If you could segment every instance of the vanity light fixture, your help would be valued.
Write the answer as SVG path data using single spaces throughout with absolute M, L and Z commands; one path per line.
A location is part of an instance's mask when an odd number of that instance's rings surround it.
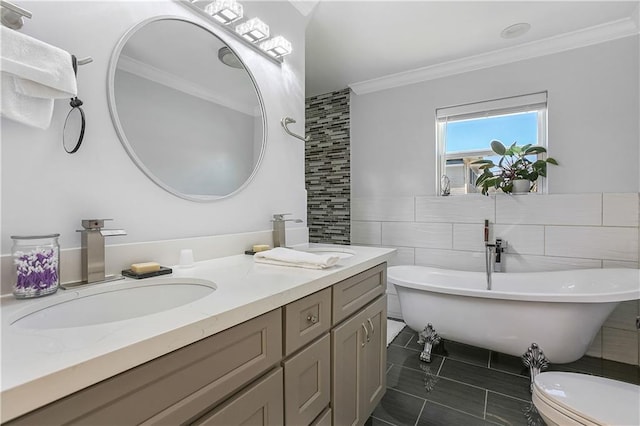
M 290 42 L 280 35 L 265 41 L 260 44 L 260 48 L 275 58 L 280 58 L 291 53 L 292 51 L 292 46 Z
M 292 53 L 292 44 L 282 36 L 269 38 L 271 30 L 268 24 L 257 18 L 253 18 L 243 21 L 244 7 L 235 0 L 176 0 L 180 4 L 194 11 L 224 31 L 231 35 L 258 54 L 277 64 L 282 64 L 285 56 Z M 221 58 L 226 55 L 219 54 L 220 61 L 228 63 Z M 234 26 L 228 24 L 238 21 Z
M 210 15 L 219 22 L 223 24 L 228 24 L 243 18 L 243 6 L 234 0 L 215 0 L 204 8 L 205 12 Z
M 258 18 L 252 18 L 241 24 L 236 27 L 235 31 L 242 36 L 247 40 L 254 43 L 265 39 L 269 37 L 269 26 L 262 21 Z

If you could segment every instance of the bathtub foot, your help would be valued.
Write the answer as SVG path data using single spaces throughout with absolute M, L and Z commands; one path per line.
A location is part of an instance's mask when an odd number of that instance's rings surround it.
M 420 355 L 420 360 L 426 362 L 431 362 L 431 351 L 434 345 L 436 345 L 441 342 L 441 338 L 435 331 L 431 323 L 429 323 L 422 332 L 418 333 L 418 344 L 424 344 L 424 348 Z
M 543 352 L 536 343 L 532 343 L 526 352 L 522 355 L 522 359 L 525 366 L 529 367 L 530 377 L 530 390 L 532 393 L 535 376 L 543 370 L 547 369 L 549 364 L 548 360 Z

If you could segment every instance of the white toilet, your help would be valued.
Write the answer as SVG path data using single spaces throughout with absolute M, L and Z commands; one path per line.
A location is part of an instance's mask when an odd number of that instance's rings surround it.
M 538 374 L 535 378 L 532 393 L 532 400 L 540 415 L 549 426 L 557 425 L 561 426 L 570 425 L 610 425 L 621 426 L 640 425 L 640 386 L 599 377 L 584 374 L 561 372 L 546 372 Z

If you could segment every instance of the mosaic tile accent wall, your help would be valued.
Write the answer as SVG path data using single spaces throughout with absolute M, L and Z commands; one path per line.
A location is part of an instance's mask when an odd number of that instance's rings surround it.
M 350 244 L 350 94 L 350 89 L 342 90 L 306 98 L 306 134 L 310 139 L 305 148 L 305 175 L 307 194 L 307 218 L 310 242 L 340 244 Z

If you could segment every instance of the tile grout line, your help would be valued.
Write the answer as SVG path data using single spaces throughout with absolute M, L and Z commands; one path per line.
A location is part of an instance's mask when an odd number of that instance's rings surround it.
M 488 391 L 489 390 L 485 389 L 485 397 L 484 406 L 483 415 L 483 419 L 486 420 L 487 409 L 488 395 Z
M 438 370 L 436 374 L 436 376 L 440 376 L 441 378 L 440 373 L 442 369 L 442 365 L 443 366 L 446 360 L 446 359 L 444 356 L 443 359 Z
M 372 415 L 371 417 L 370 415 L 370 417 L 375 419 L 385 424 L 393 426 L 397 426 L 394 424 L 379 418 Z
M 420 412 L 419 412 L 415 422 L 414 425 L 415 426 L 417 426 L 423 412 L 426 405 L 426 398 L 423 402 Z

